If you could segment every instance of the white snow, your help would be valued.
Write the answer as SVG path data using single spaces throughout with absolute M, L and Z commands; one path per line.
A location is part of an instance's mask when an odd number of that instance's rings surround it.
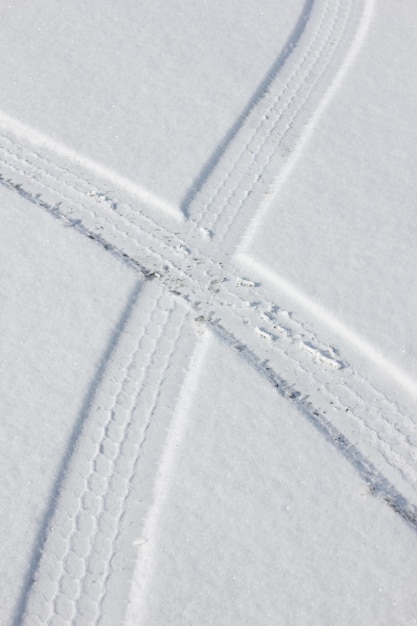
M 118 1 L 66 2 L 57 5 L 35 0 L 24 4 L 12 4 L 2 9 L 1 57 L 9 60 L 0 66 L 0 82 L 5 85 L 2 101 L 2 112 L 47 136 L 49 140 L 73 150 L 84 160 L 88 159 L 120 176 L 144 188 L 175 208 L 186 199 L 196 178 L 202 176 L 210 158 L 227 135 L 279 56 L 299 16 L 303 4 L 301 0 L 289 2 L 280 8 L 271 0 L 262 3 L 261 8 L 255 0 L 246 1 L 244 12 L 236 5 L 225 10 L 223 2 L 216 0 L 211 2 L 178 0 L 168 2 L 128 2 L 121 8 Z
M 14 626 L 305 625 L 407 625 L 416 623 L 415 558 L 417 547 L 417 381 L 415 164 L 417 160 L 415 63 L 417 11 L 413 3 L 331 0 L 220 2 L 33 2 L 0 6 L 0 211 L 0 391 L 1 545 L 0 623 Z
M 340 455 L 329 449 L 322 436 L 264 381 L 254 376 L 250 368 L 241 364 L 238 357 L 216 340 L 206 348 L 204 374 L 193 390 L 193 417 L 186 419 L 181 441 L 172 442 L 174 458 L 162 466 L 158 494 L 159 515 L 145 536 L 146 542 L 138 548 L 138 573 L 133 590 L 132 623 L 157 624 L 283 624 L 379 624 L 414 623 L 416 606 L 413 574 L 415 536 L 409 529 L 396 536 L 397 522 L 384 504 L 374 500 L 362 482 Z M 141 559 L 147 563 L 146 574 L 158 584 L 143 586 Z
M 416 29 L 416 12 L 404 3 L 395 11 L 391 2 L 377 7 L 373 14 L 366 39 L 352 69 L 339 87 L 330 105 L 316 124 L 307 149 L 303 150 L 291 174 L 264 215 L 247 248 L 248 255 L 289 283 L 280 283 L 284 297 L 295 298 L 298 307 L 303 306 L 303 315 L 318 324 L 323 311 L 340 322 L 338 337 L 333 339 L 346 350 L 358 349 L 416 396 L 417 392 L 417 318 L 414 313 L 417 305 L 417 261 L 415 200 L 417 181 L 412 164 L 417 158 L 417 127 L 410 123 L 417 101 L 417 86 L 413 77 L 414 65 L 410 60 L 417 54 Z M 313 319 L 317 305 L 323 309 Z M 323 332 L 330 326 L 324 323 Z

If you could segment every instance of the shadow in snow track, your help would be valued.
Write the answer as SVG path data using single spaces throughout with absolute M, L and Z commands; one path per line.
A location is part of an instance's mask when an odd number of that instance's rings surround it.
M 44 518 L 39 528 L 35 541 L 29 566 L 22 586 L 22 590 L 15 609 L 15 615 L 12 626 L 21 626 L 26 609 L 30 592 L 42 553 L 42 549 L 48 533 L 48 526 L 53 515 L 65 475 L 71 459 L 74 447 L 83 429 L 83 425 L 89 414 L 92 403 L 103 378 L 107 364 L 114 353 L 124 329 L 136 304 L 143 285 L 142 281 L 138 281 L 131 291 L 124 309 L 109 340 L 108 344 L 102 356 L 96 373 L 85 396 L 72 433 L 69 440 L 66 452 L 60 464 L 55 482 L 45 512 Z
M 259 85 L 245 107 L 207 161 L 183 199 L 180 206 L 186 218 L 188 218 L 190 206 L 209 178 L 218 164 L 228 146 L 234 139 L 243 123 L 253 108 L 262 98 L 292 53 L 302 36 L 314 5 L 315 0 L 306 0 L 296 24 L 280 54 L 268 71 L 265 77 Z

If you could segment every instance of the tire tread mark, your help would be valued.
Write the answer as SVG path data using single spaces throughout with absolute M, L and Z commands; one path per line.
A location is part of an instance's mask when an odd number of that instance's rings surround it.
M 205 271 L 198 273 L 194 279 L 183 269 L 184 259 L 180 253 L 175 254 L 175 248 L 188 242 L 176 235 L 170 234 L 159 226 L 157 230 L 171 239 L 161 248 L 161 239 L 150 229 L 148 220 L 142 221 L 142 230 L 123 215 L 123 222 L 127 227 L 134 230 L 134 234 L 124 230 L 114 222 L 120 216 L 105 204 L 100 207 L 100 216 L 90 209 L 77 204 L 78 215 L 73 220 L 64 215 L 64 219 L 69 219 L 71 224 L 76 227 L 81 217 L 86 217 L 80 211 L 82 206 L 90 216 L 87 229 L 92 225 L 95 233 L 100 229 L 102 239 L 107 247 L 119 247 L 122 258 L 129 255 L 146 257 L 147 264 L 154 263 L 153 268 L 156 274 L 164 266 L 170 268 L 167 274 L 159 273 L 159 279 L 170 290 L 177 285 L 176 292 L 192 303 L 200 302 L 195 309 L 202 309 L 208 319 L 211 306 L 216 310 L 216 304 L 213 297 L 206 297 L 210 292 L 208 277 L 221 276 L 228 286 L 228 292 L 221 295 L 234 310 L 235 318 L 239 319 L 241 328 L 248 325 L 249 319 L 252 327 L 257 327 L 261 320 L 258 311 L 249 306 L 237 290 L 232 287 L 234 276 L 226 273 L 221 266 L 208 257 L 201 253 L 201 264 Z M 286 320 L 287 328 L 282 326 L 281 315 L 285 313 L 262 296 L 258 289 L 253 289 L 251 295 L 257 302 L 261 311 L 269 310 L 269 322 L 262 318 L 262 323 L 268 327 L 274 339 L 273 350 L 286 354 L 293 364 L 295 373 L 306 361 L 299 347 L 299 339 L 306 337 L 314 343 L 319 343 L 316 337 L 294 319 Z M 412 459 L 414 455 L 413 432 L 415 424 L 411 418 L 406 418 L 395 405 L 356 372 L 350 379 L 353 386 L 351 392 L 363 416 L 369 415 L 369 408 L 354 390 L 359 386 L 378 395 L 381 409 L 377 421 L 392 434 L 399 448 L 408 449 L 407 457 Z M 344 408 L 349 410 L 349 421 L 356 421 L 361 430 L 366 427 L 368 420 L 363 417 L 359 421 L 349 404 Z M 396 456 L 399 462 L 402 455 L 391 446 L 391 460 L 387 459 L 392 466 L 392 456 Z M 415 475 L 414 462 L 407 469 Z M 104 213 L 111 216 L 111 223 L 104 217 Z M 285 331 L 277 336 L 276 327 Z M 379 447 L 388 449 L 381 439 Z M 371 438 L 375 436 L 370 427 L 368 427 Z M 104 226 L 108 226 L 110 230 L 103 233 Z M 337 398 L 332 394 L 333 401 L 336 405 Z M 111 233 L 113 229 L 116 234 L 116 240 Z M 320 368 L 315 368 L 321 376 Z M 336 381 L 340 389 L 342 384 Z M 172 239 L 176 245 L 172 246 Z
M 143 387 L 144 378 L 137 374 L 152 367 L 152 356 L 158 346 L 158 335 L 155 331 L 159 328 L 162 333 L 170 319 L 170 300 L 156 282 L 145 287 L 149 298 L 141 299 L 138 310 L 134 311 L 121 337 L 118 347 L 97 390 L 96 397 L 75 449 L 59 495 L 55 512 L 51 521 L 41 560 L 27 604 L 26 617 L 23 623 L 32 624 L 55 624 L 73 622 L 82 591 L 80 583 L 88 567 L 95 568 L 90 559 L 87 565 L 83 561 L 93 548 L 92 542 L 99 533 L 104 531 L 102 550 L 108 549 L 105 535 L 108 530 L 105 507 L 106 497 L 110 492 L 113 478 L 123 474 L 117 463 L 122 454 L 123 432 L 129 425 L 131 414 Z M 149 339 L 149 330 L 155 333 L 155 339 Z M 131 389 L 126 393 L 128 384 Z
M 331 418 L 335 416 L 326 416 L 326 411 L 316 408 L 310 399 L 309 395 L 304 395 L 297 384 L 290 384 L 271 367 L 268 359 L 263 359 L 261 355 L 255 353 L 249 347 L 240 353 L 244 359 L 250 365 L 273 386 L 280 395 L 288 399 L 296 405 L 307 419 L 325 438 L 336 450 L 344 456 L 367 485 L 370 494 L 378 498 L 405 521 L 413 531 L 417 533 L 417 508 L 414 490 L 414 503 L 402 494 L 395 483 L 382 472 L 369 456 L 369 450 L 363 450 L 340 430 Z M 239 345 L 239 339 L 219 323 L 215 323 L 213 327 L 220 339 L 230 345 Z
M 189 311 L 181 303 L 177 303 L 171 330 L 174 334 L 171 340 L 171 348 L 166 352 L 164 374 L 159 383 L 155 388 L 152 406 L 147 410 L 148 420 L 142 431 L 142 436 L 137 447 L 137 453 L 131 465 L 128 483 L 124 496 L 123 506 L 119 508 L 119 514 L 113 539 L 113 558 L 107 561 L 106 577 L 102 586 L 102 591 L 97 612 L 97 619 L 94 625 L 107 626 L 112 626 L 113 622 L 105 617 L 111 614 L 117 589 L 122 583 L 118 567 L 114 567 L 113 561 L 117 558 L 119 544 L 127 545 L 129 540 L 128 532 L 133 523 L 137 524 L 137 513 L 136 509 L 129 517 L 128 502 L 134 500 L 132 496 L 137 490 L 135 478 L 140 475 L 142 483 L 145 479 L 144 469 L 146 465 L 147 482 L 152 493 L 149 499 L 153 501 L 153 492 L 157 478 L 158 470 L 165 448 L 167 434 L 169 430 L 173 412 L 196 345 L 196 337 L 193 331 L 189 332 L 190 324 Z M 143 497 L 143 490 L 141 490 L 140 496 Z M 146 542 L 146 536 L 141 539 Z M 146 462 L 142 461 L 146 455 Z M 129 543 L 131 549 L 133 542 Z M 124 551 L 120 549 L 121 556 Z
M 241 209 L 252 190 L 258 185 L 265 171 L 288 135 L 295 138 L 294 123 L 300 112 L 304 112 L 311 96 L 321 81 L 332 60 L 349 24 L 349 12 L 345 20 L 340 19 L 339 13 L 343 8 L 343 3 L 327 3 L 321 12 L 314 6 L 311 21 L 316 22 L 315 27 L 306 31 L 300 42 L 300 51 L 295 58 L 295 62 L 291 65 L 294 56 L 290 55 L 286 65 L 272 82 L 268 90 L 249 115 L 235 143 L 242 143 L 240 151 L 225 173 L 220 166 L 218 174 L 221 178 L 207 200 L 199 199 L 204 208 L 202 214 L 195 217 L 194 225 L 204 228 L 217 238 L 222 233 L 216 227 L 219 220 L 230 224 Z M 290 150 L 289 145 L 281 153 Z M 308 112 L 303 116 L 308 118 Z
M 287 109 L 295 99 L 296 92 L 302 84 L 302 79 L 298 82 L 295 91 L 291 91 L 292 82 L 298 75 L 310 52 L 321 33 L 321 29 L 326 23 L 325 17 L 330 9 L 330 2 L 326 0 L 326 9 L 321 13 L 313 36 L 307 42 L 305 36 L 301 38 L 298 47 L 303 47 L 302 53 L 297 56 L 287 77 L 282 80 L 283 70 L 278 74 L 264 95 L 251 112 L 239 134 L 243 136 L 239 151 L 225 171 L 219 171 L 220 180 L 213 185 L 212 178 L 207 186 L 207 191 L 211 188 L 210 196 L 204 200 L 204 188 L 195 202 L 197 206 L 192 221 L 195 227 L 204 228 L 209 231 L 219 216 L 218 211 L 226 207 L 227 201 L 231 199 L 236 191 L 238 184 L 235 180 L 236 175 L 244 177 L 247 173 L 247 168 L 242 167 L 243 173 L 239 172 L 241 161 L 245 167 L 245 161 L 251 163 L 253 157 L 258 157 L 260 142 L 264 144 L 274 127 L 278 125 Z M 231 147 L 235 151 L 240 139 L 240 135 Z M 214 202 L 218 199 L 220 200 L 218 209 L 213 211 Z M 286 92 L 290 92 L 286 102 Z M 226 191 L 225 195 L 221 196 L 222 190 Z M 275 120 L 270 116 L 274 112 Z M 294 57 L 290 56 L 287 63 Z M 201 206 L 204 207 L 200 214 Z M 259 134 L 259 140 L 255 141 Z M 193 215 L 191 208 L 189 212 Z M 313 15 L 315 10 L 313 5 Z M 276 148 L 272 147 L 272 152 Z M 249 136 L 245 137 L 246 132 Z

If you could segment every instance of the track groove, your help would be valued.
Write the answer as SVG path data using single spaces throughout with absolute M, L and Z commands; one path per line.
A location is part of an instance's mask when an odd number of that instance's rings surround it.
M 27 604 L 26 617 L 22 623 L 55 625 L 64 623 L 81 624 L 99 623 L 102 617 L 100 612 L 106 593 L 117 542 L 132 489 L 135 474 L 153 417 L 161 397 L 161 390 L 186 321 L 186 310 L 165 294 L 157 283 L 149 283 L 124 331 L 116 352 L 109 363 L 76 446 L 62 485 L 36 577 Z M 171 406 L 164 405 L 164 412 L 171 413 L 175 398 L 170 398 Z M 139 336 L 135 340 L 135 334 L 139 329 Z

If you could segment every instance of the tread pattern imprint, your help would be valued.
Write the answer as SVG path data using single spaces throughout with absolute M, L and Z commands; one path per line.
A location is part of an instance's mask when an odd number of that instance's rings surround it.
M 298 151 L 359 47 L 372 16 L 372 1 L 314 0 L 306 2 L 286 57 L 201 185 L 192 196 L 181 221 L 159 212 L 139 199 L 128 200 L 102 191 L 106 184 L 61 156 L 0 121 L 0 183 L 27 199 L 33 209 L 45 211 L 88 238 L 90 245 L 99 245 L 138 274 L 141 285 L 120 338 L 108 360 L 60 483 L 53 513 L 45 523 L 46 533 L 36 571 L 26 593 L 18 622 L 26 626 L 107 625 L 123 622 L 135 558 L 122 548 L 140 538 L 150 510 L 160 463 L 175 405 L 200 343 L 201 332 L 208 327 L 302 413 L 360 474 L 372 494 L 382 500 L 412 528 L 417 531 L 417 443 L 416 420 L 375 387 L 301 319 L 282 308 L 265 286 L 239 274 L 235 258 L 237 247 L 267 195 L 285 178 Z

